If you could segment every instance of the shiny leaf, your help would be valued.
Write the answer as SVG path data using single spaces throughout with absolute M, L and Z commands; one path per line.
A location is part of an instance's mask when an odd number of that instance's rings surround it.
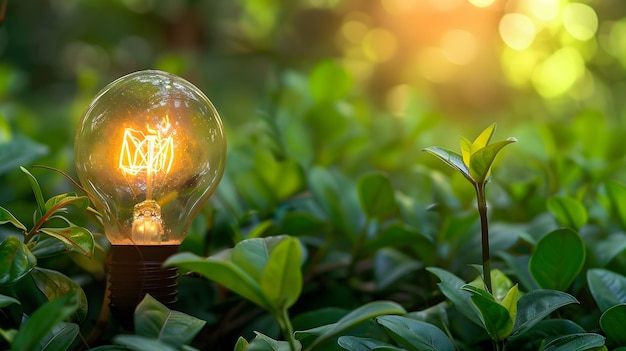
M 85 196 L 78 196 L 73 193 L 65 193 L 53 197 L 47 200 L 45 204 L 46 214 L 50 215 L 67 206 L 71 204 L 81 209 L 87 209 L 90 203 L 89 198 Z
M 47 302 L 37 309 L 30 317 L 26 323 L 21 326 L 11 345 L 11 351 L 36 350 L 41 350 L 40 341 L 44 339 L 56 326 L 75 312 L 79 305 L 78 292 L 70 292 L 70 293 L 57 299 Z
M 588 350 L 591 348 L 603 346 L 605 338 L 599 334 L 591 333 L 582 333 L 578 334 L 575 334 L 560 336 L 548 342 L 543 350 L 546 351 L 579 351 Z
M 337 341 L 338 345 L 347 350 L 352 351 L 369 351 L 373 350 L 380 351 L 402 351 L 403 349 L 394 346 L 375 339 L 359 337 L 351 336 L 340 336 Z
M 429 267 L 425 269 L 437 276 L 442 281 L 437 285 L 441 291 L 455 306 L 460 312 L 477 325 L 481 326 L 483 325 L 469 299 L 470 293 L 461 289 L 465 284 L 465 282 L 453 274 L 443 269 L 435 267 Z
M 16 218 L 10 212 L 4 208 L 0 206 L 0 225 L 7 223 L 9 223 L 13 224 L 16 228 L 20 229 L 26 233 L 27 229 L 24 224 L 23 224 Z
M 177 266 L 183 269 L 196 272 L 218 283 L 237 294 L 249 300 L 268 311 L 273 310 L 270 302 L 265 299 L 258 282 L 253 279 L 247 272 L 237 265 L 232 262 L 231 258 L 232 250 L 230 249 L 206 258 L 189 253 L 181 253 L 173 255 L 164 262 L 164 266 Z
M 3 308 L 12 304 L 21 304 L 20 301 L 12 297 L 0 294 L 0 308 Z
M 41 348 L 42 351 L 63 351 L 68 350 L 70 346 L 74 341 L 80 330 L 79 325 L 74 323 L 69 323 L 61 322 L 53 328 L 51 332 L 40 342 Z
M 517 141 L 515 138 L 508 138 L 507 140 L 496 142 L 478 150 L 472 154 L 470 161 L 469 173 L 476 183 L 482 183 L 486 182 L 490 175 L 492 165 L 498 153 L 506 146 Z
M 24 167 L 20 166 L 21 171 L 26 174 L 29 181 L 31 185 L 32 190 L 35 196 L 36 201 L 38 208 L 38 218 L 41 218 L 46 211 L 45 203 L 43 195 L 39 184 L 36 178 Z
M 539 240 L 529 262 L 529 269 L 532 276 L 541 287 L 546 289 L 566 291 L 580 272 L 584 264 L 586 255 L 585 246 L 580 235 L 570 229 L 564 228 L 550 232 Z
M 509 312 L 506 308 L 493 300 L 477 294 L 470 297 L 471 300 L 479 311 L 484 326 L 489 335 L 496 341 L 501 341 L 505 339 L 510 335 L 513 328 L 514 321 L 510 317 Z
M 301 249 L 298 240 L 290 237 L 286 237 L 271 250 L 267 263 L 263 269 L 260 284 L 261 290 L 268 300 L 277 311 L 288 308 L 296 302 L 302 290 L 302 274 L 300 266 L 301 262 Z
M 57 271 L 36 267 L 31 273 L 31 274 L 38 289 L 46 296 L 48 300 L 54 300 L 60 297 L 73 293 L 77 294 L 77 306 L 75 314 L 72 317 L 74 321 L 78 322 L 83 321 L 87 314 L 88 310 L 88 304 L 86 296 L 84 292 L 80 286 L 72 280 L 63 274 Z
M 611 343 L 615 345 L 626 346 L 626 335 L 624 332 L 626 329 L 626 304 L 619 304 L 608 309 L 600 316 L 600 326 Z
M 147 293 L 135 310 L 134 319 L 135 333 L 140 336 L 156 339 L 174 347 L 178 347 L 190 343 L 206 324 L 206 321 L 191 316 L 178 311 L 171 310 L 153 298 Z
M 535 290 L 524 294 L 518 301 L 517 306 L 518 312 L 513 330 L 513 334 L 522 333 L 535 325 L 544 318 L 559 308 L 569 304 L 579 303 L 577 299 L 570 295 L 564 292 L 556 290 Z
M 26 276 L 35 266 L 37 261 L 35 257 L 30 251 L 27 246 L 15 237 L 9 235 L 0 245 L 0 286 L 12 285 L 16 283 Z
M 589 269 L 587 272 L 587 276 L 588 286 L 591 293 L 601 311 L 604 312 L 615 305 L 626 303 L 626 277 L 614 272 L 604 269 L 595 268 L 597 269 Z
M 445 163 L 451 167 L 456 169 L 462 173 L 470 182 L 475 183 L 470 174 L 470 170 L 467 165 L 465 165 L 461 156 L 453 151 L 445 148 L 436 146 L 431 146 L 433 147 L 428 147 L 422 150 L 428 153 L 437 157 Z
M 325 341 L 353 327 L 370 319 L 383 315 L 402 314 L 406 314 L 406 312 L 402 306 L 394 302 L 388 301 L 374 301 L 361 306 L 352 311 L 343 317 L 336 323 L 326 326 L 310 347 L 311 349 Z M 299 338 L 299 334 L 307 335 L 308 331 L 296 331 L 296 338 Z
M 70 226 L 63 228 L 41 228 L 40 231 L 49 235 L 61 241 L 69 251 L 74 251 L 79 253 L 88 257 L 92 257 L 95 246 L 95 242 L 92 234 L 86 228 L 78 226 Z
M 376 319 L 377 323 L 383 326 L 390 334 L 392 338 L 400 345 L 412 351 L 454 351 L 455 347 L 446 334 L 437 327 L 431 324 L 402 316 L 381 316 Z

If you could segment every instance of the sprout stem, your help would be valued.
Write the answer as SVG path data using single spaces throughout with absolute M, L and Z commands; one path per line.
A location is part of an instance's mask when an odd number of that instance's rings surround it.
M 483 273 L 483 278 L 487 291 L 492 292 L 491 272 L 490 263 L 490 257 L 489 236 L 487 212 L 487 205 L 485 193 L 485 183 L 476 183 L 475 187 L 477 195 L 478 210 L 480 218 L 481 228 L 482 257 Z

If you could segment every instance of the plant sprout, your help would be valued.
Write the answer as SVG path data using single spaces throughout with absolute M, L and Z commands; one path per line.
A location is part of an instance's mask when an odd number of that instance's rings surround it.
M 437 157 L 445 163 L 461 172 L 472 184 L 476 190 L 478 210 L 481 224 L 481 233 L 483 273 L 486 289 L 490 292 L 492 291 L 490 261 L 487 205 L 485 193 L 485 186 L 491 177 L 491 168 L 497 154 L 507 145 L 517 141 L 514 137 L 510 137 L 505 140 L 496 142 L 491 144 L 489 143 L 497 125 L 494 123 L 481 132 L 479 136 L 471 143 L 466 137 L 460 137 L 461 151 L 461 155 L 455 152 L 445 148 L 436 146 L 428 147 L 423 150 Z

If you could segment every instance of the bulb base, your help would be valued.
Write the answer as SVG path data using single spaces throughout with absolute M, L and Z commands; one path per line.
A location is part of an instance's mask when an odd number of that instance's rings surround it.
M 161 268 L 162 263 L 170 256 L 178 252 L 179 245 L 111 245 L 111 260 L 109 266 L 109 272 L 110 310 L 113 316 L 125 330 L 134 330 L 133 316 L 136 307 L 141 301 L 147 293 L 170 309 L 177 301 L 177 287 L 178 271 L 177 267 Z

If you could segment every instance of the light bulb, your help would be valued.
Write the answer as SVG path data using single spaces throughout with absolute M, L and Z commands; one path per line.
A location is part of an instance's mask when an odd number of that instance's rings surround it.
M 102 216 L 105 234 L 111 244 L 110 286 L 112 311 L 130 309 L 130 313 L 146 292 L 167 305 L 176 301 L 176 269 L 161 269 L 161 262 L 177 251 L 194 217 L 216 189 L 224 169 L 226 146 L 222 123 L 216 110 L 207 97 L 196 87 L 180 77 L 160 71 L 148 70 L 129 74 L 109 84 L 96 95 L 83 114 L 75 139 L 75 160 L 78 177 L 83 186 L 95 199 L 95 204 Z

